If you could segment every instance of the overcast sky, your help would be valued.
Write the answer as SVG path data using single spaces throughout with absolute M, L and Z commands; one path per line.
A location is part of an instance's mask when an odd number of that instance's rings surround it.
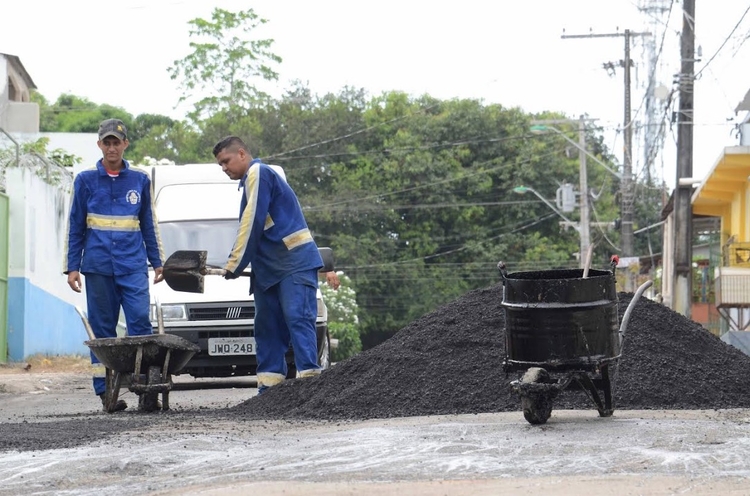
M 624 38 L 561 39 L 562 34 L 653 32 L 658 47 L 665 32 L 658 83 L 672 89 L 672 76 L 679 68 L 679 32 L 682 26 L 681 2 L 672 4 L 672 16 L 650 17 L 637 9 L 642 0 L 472 0 L 432 2 L 411 0 L 259 0 L 254 2 L 190 0 L 140 0 L 105 3 L 93 0 L 59 2 L 28 0 L 3 3 L 0 52 L 18 55 L 40 91 L 50 101 L 65 92 L 122 107 L 132 114 L 155 113 L 183 118 L 186 108 L 175 108 L 179 94 L 166 69 L 189 52 L 188 21 L 196 17 L 209 18 L 214 5 L 231 11 L 251 7 L 269 22 L 258 35 L 275 39 L 273 51 L 282 57 L 278 95 L 296 78 L 308 84 L 315 93 L 337 92 L 346 85 L 366 89 L 372 96 L 391 89 L 418 95 L 426 93 L 441 99 L 474 98 L 532 112 L 555 109 L 574 117 L 585 113 L 606 128 L 607 145 L 621 158 L 622 138 L 616 130 L 623 121 L 623 81 L 621 69 L 611 77 L 602 65 L 623 59 Z M 746 0 L 696 0 L 696 44 L 703 51 L 696 72 L 724 45 L 696 82 L 695 176 L 702 177 L 712 167 L 723 146 L 735 145 L 735 107 L 750 87 L 750 43 L 743 42 L 750 32 L 750 14 L 736 26 L 750 5 Z M 635 38 L 631 54 L 637 64 L 633 72 L 633 114 L 638 115 L 646 80 L 643 39 Z M 674 184 L 674 131 L 666 139 L 663 169 L 657 167 L 669 184 Z

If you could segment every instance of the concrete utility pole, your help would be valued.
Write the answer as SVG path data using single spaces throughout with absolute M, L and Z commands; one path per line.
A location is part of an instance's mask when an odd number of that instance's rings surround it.
M 590 229 L 589 196 L 587 183 L 586 144 L 586 121 L 583 115 L 581 115 L 578 122 L 579 138 L 579 155 L 580 167 L 579 171 L 580 205 L 580 247 L 581 267 L 584 268 L 590 243 Z
M 692 209 L 691 203 L 692 183 L 680 179 L 691 178 L 693 173 L 693 133 L 694 111 L 694 69 L 695 55 L 694 51 L 695 33 L 695 0 L 683 0 L 683 26 L 681 36 L 681 68 L 679 76 L 679 102 L 677 118 L 677 148 L 676 185 L 674 203 L 674 271 L 673 310 L 689 318 L 691 317 L 692 293 Z
M 633 239 L 633 225 L 634 191 L 632 180 L 632 129 L 631 106 L 631 77 L 630 70 L 632 63 L 630 56 L 631 32 L 626 29 L 624 36 L 625 41 L 623 66 L 624 70 L 624 125 L 624 153 L 623 176 L 621 196 L 622 213 L 621 222 L 621 242 L 624 257 L 629 257 L 634 254 Z
M 579 259 L 580 265 L 583 269 L 590 242 L 590 214 L 588 198 L 587 173 L 587 164 L 586 160 L 589 153 L 586 147 L 586 123 L 596 119 L 586 119 L 582 114 L 578 120 L 568 119 L 536 120 L 532 121 L 532 131 L 552 131 L 559 134 L 569 142 L 578 148 L 580 165 L 579 172 L 579 195 L 580 221 L 577 226 L 573 224 L 579 233 L 580 241 L 580 248 Z M 561 131 L 552 125 L 555 124 L 570 124 L 578 122 L 578 143 L 569 138 Z M 606 164 L 602 164 L 611 172 L 612 172 Z
M 650 36 L 652 33 L 637 33 L 626 29 L 623 33 L 594 34 L 578 35 L 562 35 L 562 39 L 581 38 L 604 38 L 624 36 L 625 42 L 624 59 L 619 63 L 624 69 L 624 116 L 623 129 L 624 137 L 623 170 L 621 185 L 621 234 L 622 256 L 627 257 L 633 256 L 633 222 L 634 194 L 632 180 L 632 129 L 630 88 L 631 84 L 630 69 L 632 62 L 630 55 L 631 39 L 636 36 Z M 613 64 L 605 64 L 605 67 L 613 68 Z

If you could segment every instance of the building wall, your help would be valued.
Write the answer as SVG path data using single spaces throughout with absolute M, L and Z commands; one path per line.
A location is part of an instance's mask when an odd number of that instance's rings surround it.
M 68 286 L 66 277 L 62 273 L 62 260 L 70 197 L 70 184 L 50 185 L 37 175 L 35 169 L 23 167 L 9 169 L 6 173 L 7 189 L 10 199 L 10 226 L 8 312 L 8 346 L 9 356 L 12 361 L 20 361 L 33 354 L 86 354 L 89 350 L 83 343 L 88 337 L 74 307 L 79 306 L 85 309 L 85 296 L 72 291 Z
M 3 127 L 7 132 L 16 133 L 34 133 L 39 131 L 40 111 L 38 104 L 33 102 L 26 103 L 12 102 L 8 102 L 7 111 L 3 113 L 4 121 Z
M 0 128 L 5 128 L 5 116 L 9 102 L 8 89 L 8 74 L 7 65 L 8 65 L 4 56 L 0 54 Z
M 39 131 L 39 105 L 29 101 L 31 89 L 26 82 L 24 77 L 16 71 L 5 56 L 0 53 L 0 128 L 9 133 L 33 133 Z

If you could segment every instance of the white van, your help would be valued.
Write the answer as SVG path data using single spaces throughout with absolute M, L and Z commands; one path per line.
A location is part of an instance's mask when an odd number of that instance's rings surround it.
M 255 375 L 257 363 L 255 354 L 253 297 L 249 292 L 250 282 L 248 276 L 226 281 L 222 276 L 206 275 L 204 281 L 204 293 L 175 292 L 164 282 L 150 286 L 152 324 L 156 333 L 157 325 L 154 301 L 157 297 L 162 309 L 165 332 L 182 337 L 198 345 L 201 349 L 178 374 L 188 374 L 194 377 L 221 377 Z M 237 233 L 241 193 L 239 182 L 230 180 L 217 164 L 190 164 L 186 165 L 160 165 L 150 167 L 156 211 L 165 257 L 179 250 L 203 250 L 207 252 L 207 267 L 222 268 L 229 255 Z M 324 369 L 330 365 L 330 341 L 327 322 L 327 309 L 319 289 L 317 293 L 318 311 L 316 324 L 319 362 Z M 287 354 L 288 377 L 295 377 L 296 369 L 291 348 Z M 284 172 L 279 166 L 272 166 L 284 177 Z

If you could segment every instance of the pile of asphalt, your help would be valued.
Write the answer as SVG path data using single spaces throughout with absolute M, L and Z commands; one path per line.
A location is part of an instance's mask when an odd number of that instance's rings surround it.
M 505 354 L 504 331 L 504 310 L 500 307 L 503 286 L 499 285 L 472 291 L 409 324 L 384 343 L 333 366 L 318 377 L 287 381 L 233 408 L 231 412 L 249 419 L 288 419 L 351 420 L 449 414 L 466 414 L 520 410 L 520 400 L 508 385 L 519 373 L 507 374 L 501 368 Z M 613 371 L 614 409 L 714 409 L 750 407 L 750 357 L 722 341 L 698 324 L 657 303 L 642 297 L 633 309 L 623 341 L 622 357 Z M 554 409 L 595 409 L 593 402 L 581 391 L 568 388 L 554 400 Z M 631 293 L 618 293 L 620 318 L 633 297 Z

